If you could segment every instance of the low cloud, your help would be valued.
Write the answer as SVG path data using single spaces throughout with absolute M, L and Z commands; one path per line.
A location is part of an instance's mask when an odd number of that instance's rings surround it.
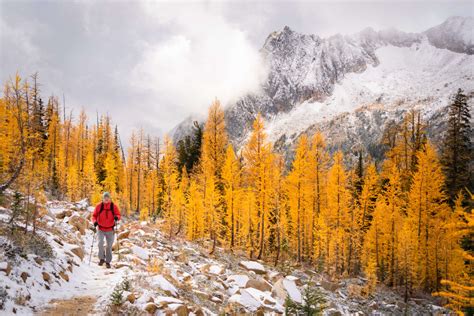
M 218 98 L 225 105 L 246 93 L 256 91 L 266 76 L 266 69 L 257 48 L 253 46 L 245 32 L 236 26 L 229 23 L 216 11 L 193 5 L 183 10 L 175 6 L 168 6 L 146 3 L 144 6 L 145 12 L 168 30 L 167 38 L 156 43 L 142 42 L 143 53 L 141 60 L 134 69 L 132 75 L 134 85 L 151 90 L 163 101 L 174 109 L 186 113 L 202 113 L 214 98 Z

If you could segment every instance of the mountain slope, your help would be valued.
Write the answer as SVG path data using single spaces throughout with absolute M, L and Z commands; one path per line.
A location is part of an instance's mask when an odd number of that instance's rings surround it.
M 281 31 L 270 34 L 263 45 L 261 52 L 270 69 L 266 82 L 262 85 L 260 93 L 247 95 L 226 107 L 227 128 L 233 142 L 238 148 L 245 142 L 255 116 L 260 112 L 267 122 L 267 130 L 272 140 L 279 141 L 278 146 L 283 149 L 289 147 L 302 131 L 320 129 L 328 136 L 333 146 L 347 148 L 362 142 L 365 146 L 374 145 L 380 137 L 384 125 L 391 119 L 399 120 L 402 112 L 412 108 L 420 109 L 427 120 L 449 103 L 449 97 L 460 87 L 469 93 L 474 90 L 474 57 L 472 53 L 472 32 L 473 18 L 453 17 L 440 25 L 418 34 L 401 32 L 394 29 L 378 31 L 368 28 L 358 33 L 346 36 L 336 35 L 329 38 L 300 34 L 286 27 Z M 377 126 L 366 127 L 364 120 L 358 120 L 361 111 L 369 116 L 377 116 Z M 177 127 L 174 139 L 182 137 L 186 129 Z M 330 127 L 338 125 L 342 127 L 335 130 Z

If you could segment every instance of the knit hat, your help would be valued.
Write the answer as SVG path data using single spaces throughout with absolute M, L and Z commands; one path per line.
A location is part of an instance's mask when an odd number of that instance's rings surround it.
M 109 192 L 104 192 L 103 195 L 103 199 L 107 198 L 107 196 L 110 200 L 111 196 Z

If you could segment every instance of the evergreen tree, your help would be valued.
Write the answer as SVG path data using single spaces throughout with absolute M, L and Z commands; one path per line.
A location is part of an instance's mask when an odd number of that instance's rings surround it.
M 449 112 L 448 125 L 443 144 L 442 157 L 443 170 L 446 176 L 446 188 L 451 202 L 454 201 L 459 191 L 465 189 L 473 190 L 473 181 L 470 168 L 473 160 L 472 155 L 473 154 L 471 140 L 472 137 L 470 108 L 467 102 L 467 97 L 460 88 L 454 97 L 453 101 L 449 107 Z

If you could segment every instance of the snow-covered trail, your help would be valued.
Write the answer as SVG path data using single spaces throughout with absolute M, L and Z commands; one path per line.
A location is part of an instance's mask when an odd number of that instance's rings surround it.
M 113 257 L 112 268 L 108 270 L 105 266 L 98 266 L 98 253 L 97 236 L 95 237 L 90 265 L 89 260 L 93 235 L 92 231 L 87 231 L 83 238 L 85 251 L 84 258 L 79 267 L 75 267 L 74 271 L 70 276 L 70 281 L 59 287 L 52 289 L 49 295 L 50 301 L 40 308 L 40 314 L 45 315 L 70 315 L 101 314 L 106 311 L 96 309 L 95 306 L 108 299 L 113 290 L 115 285 L 120 282 L 125 275 L 125 268 L 118 269 L 114 268 L 114 263 L 119 259 L 115 253 Z

